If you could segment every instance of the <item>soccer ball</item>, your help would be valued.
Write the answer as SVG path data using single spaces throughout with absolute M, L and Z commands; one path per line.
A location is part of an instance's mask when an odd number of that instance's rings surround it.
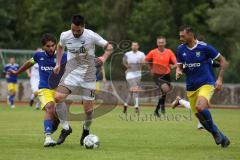
M 84 144 L 85 148 L 90 149 L 98 148 L 100 144 L 99 139 L 96 135 L 93 135 L 91 134 L 85 137 L 83 143 L 84 141 Z

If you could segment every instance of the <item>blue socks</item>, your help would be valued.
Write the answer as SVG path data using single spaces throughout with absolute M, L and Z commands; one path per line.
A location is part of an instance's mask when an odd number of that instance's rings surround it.
M 52 134 L 53 130 L 53 121 L 51 120 L 44 120 L 44 132 L 47 136 L 48 135 Z
M 200 121 L 201 123 L 205 128 L 207 130 L 211 133 L 213 134 L 217 132 L 218 130 L 217 126 L 215 125 L 212 119 L 211 114 L 207 108 L 205 108 L 202 112 L 198 112 L 196 115 Z
M 10 95 L 8 101 L 9 99 L 10 105 L 14 105 L 14 97 L 16 96 Z

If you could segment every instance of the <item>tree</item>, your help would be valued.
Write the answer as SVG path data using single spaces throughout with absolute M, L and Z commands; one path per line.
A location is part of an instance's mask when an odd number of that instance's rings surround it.
M 225 77 L 226 81 L 231 82 L 239 82 L 240 80 L 240 79 L 237 73 L 236 73 L 240 67 L 240 42 L 238 41 L 240 38 L 240 1 L 236 0 L 216 0 L 214 1 L 215 5 L 215 8 L 209 10 L 210 19 L 209 19 L 208 23 L 210 27 L 211 31 L 217 35 L 217 38 L 221 44 L 220 48 L 221 48 L 222 53 L 227 57 L 230 62 L 230 65 Z

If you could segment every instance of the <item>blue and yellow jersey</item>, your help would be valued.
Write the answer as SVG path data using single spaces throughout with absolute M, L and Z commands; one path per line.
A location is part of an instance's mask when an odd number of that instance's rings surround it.
M 215 85 L 215 83 L 216 79 L 213 71 L 212 62 L 214 60 L 220 56 L 220 54 L 215 48 L 208 44 L 200 41 L 197 41 L 196 45 L 192 48 L 187 48 L 189 47 L 185 44 L 181 44 L 177 49 L 177 63 L 179 64 L 183 64 L 183 70 L 186 75 L 186 85 L 187 91 L 194 91 L 201 87 L 201 86 L 209 84 L 210 85 Z
M 4 66 L 4 71 L 5 73 L 11 70 L 17 71 L 19 69 L 19 65 L 17 64 L 9 64 L 11 63 L 7 64 Z M 8 74 L 7 77 L 7 82 L 10 83 L 17 83 L 17 76 L 16 75 Z
M 39 75 L 40 79 L 39 84 L 39 89 L 43 89 L 43 88 L 47 89 L 51 89 L 48 82 L 49 78 L 49 77 L 53 71 L 54 68 L 56 64 L 56 54 L 52 55 L 48 55 L 45 51 L 39 51 L 35 53 L 32 60 L 33 60 L 34 63 L 38 63 L 39 67 Z M 62 64 L 66 63 L 67 59 L 67 55 L 65 52 L 62 57 Z

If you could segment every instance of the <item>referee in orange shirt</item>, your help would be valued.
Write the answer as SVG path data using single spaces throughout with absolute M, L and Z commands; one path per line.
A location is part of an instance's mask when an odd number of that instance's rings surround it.
M 166 38 L 162 36 L 158 37 L 157 38 L 157 48 L 150 51 L 145 58 L 145 61 L 149 64 L 151 68 L 151 72 L 153 75 L 154 82 L 158 85 L 162 93 L 160 97 L 154 113 L 155 116 L 160 117 L 159 111 L 161 108 L 161 113 L 165 114 L 165 104 L 166 94 L 170 91 L 172 87 L 170 83 L 171 81 L 170 75 L 171 69 L 175 68 L 176 66 L 176 57 L 174 53 L 169 49 L 165 48 L 166 42 Z

